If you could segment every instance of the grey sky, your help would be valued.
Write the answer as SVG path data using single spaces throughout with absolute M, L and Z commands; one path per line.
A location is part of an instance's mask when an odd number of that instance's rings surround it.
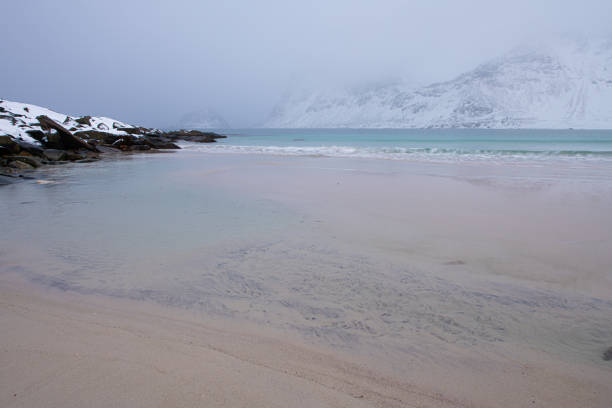
M 101 1 L 22 0 L 3 4 L 0 19 L 0 48 L 1 56 L 0 97 L 46 106 L 63 113 L 105 115 L 132 123 L 153 126 L 170 126 L 184 113 L 210 106 L 235 126 L 248 126 L 264 119 L 283 91 L 294 84 L 321 86 L 401 77 L 416 83 L 447 79 L 522 42 L 545 35 L 564 33 L 606 34 L 612 14 L 612 1 L 563 1 L 541 0 L 485 1 L 392 1 L 331 1 L 197 1 L 111 0 Z

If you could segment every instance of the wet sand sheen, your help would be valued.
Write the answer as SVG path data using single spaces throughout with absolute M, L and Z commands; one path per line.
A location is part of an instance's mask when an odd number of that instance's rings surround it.
M 361 356 L 303 344 L 290 334 L 223 320 L 203 319 L 185 311 L 146 303 L 45 290 L 23 283 L 18 278 L 3 276 L 0 288 L 0 322 L 11 329 L 2 332 L 1 386 L 0 403 L 4 406 L 131 406 L 285 407 L 290 406 L 344 407 L 468 407 L 477 406 L 506 407 L 510 406 L 605 407 L 611 398 L 606 377 L 586 366 L 561 364 L 534 354 L 513 353 L 513 357 L 484 352 L 477 356 L 461 352 L 443 366 L 431 360 L 428 365 L 413 363 L 410 368 L 419 376 L 397 377 L 376 369 L 376 363 Z M 527 360 L 516 360 L 519 354 Z
M 606 385 L 612 377 L 612 370 L 600 355 L 612 338 L 612 284 L 607 267 L 612 261 L 606 249 L 611 240 L 608 211 L 612 202 L 608 181 L 583 182 L 578 174 L 560 176 L 549 169 L 484 168 L 465 164 L 441 168 L 402 163 L 333 159 L 226 156 L 183 153 L 170 157 L 124 163 L 122 170 L 92 166 L 92 175 L 63 173 L 59 184 L 41 192 L 41 186 L 20 186 L 6 203 L 10 217 L 1 224 L 14 240 L 3 242 L 1 271 L 67 291 L 149 301 L 198 314 L 196 320 L 224 319 L 223 325 L 255 324 L 268 335 L 280 329 L 284 343 L 305 342 L 344 361 L 360 362 L 395 384 L 375 392 L 381 399 L 357 398 L 365 406 L 419 406 L 417 395 L 424 396 L 421 405 L 532 406 L 608 406 L 612 396 Z M 51 210 L 57 219 L 39 238 L 26 221 L 45 216 Z M 92 218 L 97 239 L 89 238 L 70 217 L 75 214 Z M 360 406 L 354 402 L 328 400 L 317 405 Z M 25 319 L 10 324 L 35 330 L 38 324 Z M 404 393 L 400 403 L 391 397 L 407 387 L 417 393 Z M 125 300 L 106 300 L 106 306 L 126 307 Z M 268 393 L 255 400 L 269 406 L 282 400 L 270 401 Z M 105 226 L 112 214 L 120 214 L 111 227 Z M 282 357 L 278 363 L 286 375 L 289 371 Z M 7 303 L 25 305 L 23 297 Z M 262 359 L 277 358 L 262 352 Z M 95 172 L 107 173 L 96 180 Z M 6 320 L 16 317 L 7 311 Z

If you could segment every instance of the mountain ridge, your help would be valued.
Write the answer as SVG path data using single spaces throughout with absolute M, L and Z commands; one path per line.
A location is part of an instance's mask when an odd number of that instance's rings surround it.
M 536 44 L 516 48 L 502 56 L 486 62 L 450 80 L 414 88 L 393 84 L 356 90 L 352 89 L 318 91 L 287 95 L 275 109 L 264 127 L 329 128 L 577 128 L 612 129 L 612 39 L 595 40 L 567 40 L 554 44 Z

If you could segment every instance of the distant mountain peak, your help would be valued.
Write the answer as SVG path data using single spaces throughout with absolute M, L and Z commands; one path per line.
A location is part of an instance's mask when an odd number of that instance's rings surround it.
M 190 112 L 181 117 L 178 124 L 178 128 L 189 129 L 226 129 L 230 127 L 225 119 L 211 108 L 206 108 Z
M 289 95 L 277 106 L 266 127 L 345 127 L 450 128 L 454 127 L 513 128 L 612 128 L 612 38 L 592 39 L 565 37 L 556 42 L 541 41 L 520 46 L 502 56 L 486 62 L 448 81 L 411 88 L 394 83 L 335 91 L 319 91 Z

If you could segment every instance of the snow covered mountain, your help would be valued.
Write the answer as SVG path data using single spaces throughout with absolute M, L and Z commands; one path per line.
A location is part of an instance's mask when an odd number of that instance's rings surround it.
M 226 129 L 230 127 L 223 117 L 211 109 L 203 109 L 205 110 L 195 111 L 187 114 L 182 117 L 177 126 L 178 128 L 187 129 Z
M 295 128 L 307 127 L 320 128 L 347 127 L 360 128 L 445 128 L 449 127 L 470 128 L 601 128 L 612 129 L 612 39 L 586 40 L 565 39 L 554 44 L 541 44 L 518 48 L 501 57 L 483 64 L 449 81 L 412 89 L 399 84 L 335 91 L 304 92 L 287 95 L 274 111 L 264 127 Z

